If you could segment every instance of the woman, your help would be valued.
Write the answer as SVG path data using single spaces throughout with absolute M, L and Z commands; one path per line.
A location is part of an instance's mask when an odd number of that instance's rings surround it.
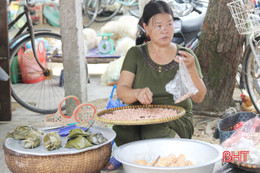
M 117 87 L 117 95 L 119 99 L 128 104 L 142 104 L 146 105 L 150 104 L 161 105 L 174 105 L 182 107 L 186 110 L 186 114 L 180 118 L 166 123 L 149 125 L 131 126 L 122 126 L 116 125 L 113 128 L 117 134 L 115 141 L 118 146 L 134 141 L 145 139 L 158 138 L 172 138 L 176 137 L 187 138 L 191 138 L 194 133 L 192 107 L 192 101 L 198 103 L 202 102 L 206 93 L 206 88 L 202 78 L 201 70 L 197 59 L 194 53 L 190 50 L 182 47 L 171 42 L 174 33 L 173 18 L 173 14 L 172 10 L 166 2 L 162 1 L 150 1 L 145 7 L 141 20 L 142 25 L 146 32 L 149 41 L 141 45 L 132 47 L 127 53 L 122 67 L 120 76 Z M 196 94 L 176 105 L 172 95 L 166 92 L 165 85 L 175 77 L 179 66 L 178 63 L 180 58 L 177 54 L 181 55 L 185 64 L 187 67 L 193 82 L 198 90 Z M 112 168 L 113 168 L 113 165 L 108 165 Z M 179 51 L 181 47 L 183 51 Z

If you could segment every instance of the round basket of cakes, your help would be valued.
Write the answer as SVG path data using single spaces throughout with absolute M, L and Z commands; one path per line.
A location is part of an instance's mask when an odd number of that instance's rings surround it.
M 6 140 L 3 146 L 6 164 L 11 172 L 19 173 L 28 172 L 46 173 L 47 172 L 75 172 L 79 173 L 94 172 L 100 172 L 105 167 L 109 160 L 111 155 L 111 141 L 115 138 L 116 134 L 112 129 L 103 127 L 94 127 L 94 126 L 87 128 L 83 127 L 79 127 L 75 126 L 68 126 L 51 129 L 45 129 L 43 130 L 28 126 L 19 126 L 12 132 L 6 135 Z
M 185 114 L 185 110 L 182 108 L 177 106 L 167 105 L 131 105 L 129 106 L 117 107 L 101 111 L 96 114 L 95 115 L 95 119 L 102 122 L 110 124 L 119 125 L 140 125 L 155 124 L 172 121 L 181 117 Z

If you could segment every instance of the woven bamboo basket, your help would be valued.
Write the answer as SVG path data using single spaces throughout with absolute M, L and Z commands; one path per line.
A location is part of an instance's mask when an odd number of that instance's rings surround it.
M 5 160 L 7 165 L 11 172 L 18 173 L 52 173 L 50 172 L 61 173 L 67 172 L 76 173 L 98 173 L 105 167 L 109 160 L 111 155 L 111 144 L 109 143 L 96 149 L 88 150 L 84 152 L 73 154 L 56 155 L 42 156 L 23 154 L 16 152 L 5 147 L 5 144 L 3 147 L 5 155 Z
M 184 109 L 181 107 L 169 105 L 131 105 L 129 106 L 117 107 L 109 109 L 99 112 L 94 116 L 96 120 L 106 123 L 110 124 L 119 125 L 141 125 L 156 124 L 160 123 L 167 122 L 177 119 L 185 115 L 185 109 Z M 140 108 L 146 108 L 144 109 L 158 108 L 171 109 L 176 110 L 177 114 L 172 116 L 164 117 L 156 119 L 151 119 L 133 120 L 113 120 L 102 118 L 102 115 L 106 114 L 113 113 L 113 111 L 121 110 L 126 109 L 137 109 Z
M 259 173 L 260 171 L 260 165 L 255 164 L 251 164 L 245 163 L 233 162 L 235 163 L 231 163 L 233 164 L 239 168 L 244 170 L 247 171 L 251 172 L 255 172 Z
M 52 127 L 61 126 L 65 126 L 68 125 L 66 124 L 87 122 L 93 119 L 95 112 L 96 114 L 96 109 L 94 105 L 91 104 L 86 102 L 81 104 L 76 96 L 71 95 L 66 97 L 59 103 L 57 112 L 53 114 L 48 115 L 44 117 L 44 121 L 45 127 Z M 69 99 L 74 99 L 75 103 L 76 101 L 77 106 L 74 110 L 72 116 L 68 115 L 65 115 L 62 111 L 62 106 L 65 101 Z

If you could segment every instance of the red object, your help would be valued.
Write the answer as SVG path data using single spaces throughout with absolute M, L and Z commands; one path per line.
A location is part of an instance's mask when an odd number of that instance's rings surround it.
M 243 126 L 243 124 L 246 122 L 241 121 L 237 123 L 236 123 L 234 127 L 234 130 L 236 130 Z
M 34 55 L 32 49 L 27 49 L 25 45 L 25 50 L 24 52 L 21 48 L 18 52 L 18 56 L 19 64 L 21 72 L 22 78 L 23 83 L 36 83 L 41 81 L 45 79 L 45 77 L 41 68 L 34 57 Z M 37 45 L 36 44 L 37 51 L 36 49 L 36 54 L 40 62 L 43 66 L 44 68 L 46 65 L 46 52 L 43 41 L 39 41 Z

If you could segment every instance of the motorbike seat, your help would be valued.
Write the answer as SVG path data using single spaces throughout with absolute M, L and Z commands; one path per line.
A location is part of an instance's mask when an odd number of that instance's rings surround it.
M 205 8 L 201 9 L 202 13 L 200 14 L 196 12 L 193 11 L 193 12 L 186 16 L 182 17 L 180 17 L 181 23 L 181 32 L 184 33 L 189 32 L 200 31 L 202 28 L 204 20 L 207 10 L 207 8 Z

